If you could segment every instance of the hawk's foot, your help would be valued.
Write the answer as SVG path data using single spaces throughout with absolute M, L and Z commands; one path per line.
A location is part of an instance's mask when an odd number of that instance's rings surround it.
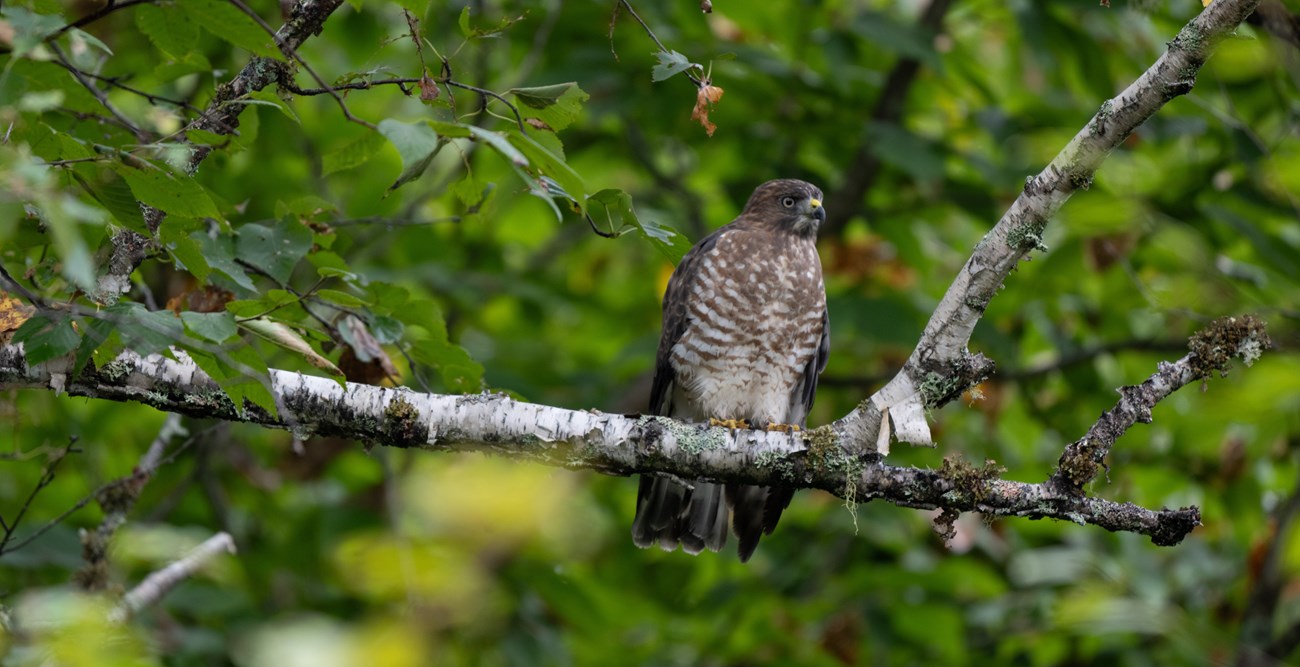
M 730 429 L 748 429 L 749 427 L 748 423 L 743 419 L 737 420 L 733 419 L 721 420 L 714 418 L 710 418 L 709 423 L 710 426 L 721 426 Z
M 799 425 L 789 424 L 769 423 L 766 427 L 766 431 L 773 431 L 787 433 L 793 433 L 801 431 L 801 427 Z

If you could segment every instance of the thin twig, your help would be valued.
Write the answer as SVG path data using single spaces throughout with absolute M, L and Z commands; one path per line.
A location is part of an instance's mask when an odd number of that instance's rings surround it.
M 43 472 L 37 483 L 20 507 L 13 519 L 5 523 L 4 535 L 0 542 L 0 555 L 21 547 L 25 542 L 19 544 L 11 549 L 6 549 L 15 531 L 21 523 L 23 517 L 37 495 L 54 480 L 59 466 L 69 453 L 81 451 L 73 449 L 79 437 L 75 435 L 69 437 L 69 442 L 61 451 L 53 455 L 51 460 Z
M 72 506 L 23 539 L 6 548 L 0 548 L 0 556 L 19 550 L 31 543 L 106 492 L 114 490 L 126 485 L 136 483 L 142 478 L 151 474 L 159 468 L 173 461 L 199 438 L 222 424 L 218 423 L 208 427 L 201 432 L 190 436 L 172 452 L 158 460 L 156 465 L 148 469 L 137 469 L 130 474 L 102 485 L 78 501 Z
M 649 26 L 636 12 L 628 0 L 620 0 L 616 8 L 620 5 L 638 22 L 646 33 L 655 43 L 661 52 L 666 54 L 671 52 L 660 40 Z M 698 87 L 702 87 L 706 84 L 689 71 L 682 72 Z M 611 38 L 613 25 L 611 23 Z
M 55 42 L 50 42 L 48 46 L 63 66 L 70 71 L 80 84 L 90 92 L 111 115 L 134 135 L 142 143 L 148 143 L 150 139 L 149 134 L 137 126 L 114 107 L 109 101 L 106 93 L 93 84 L 79 69 L 73 66 L 60 47 Z
M 156 2 L 158 0 L 107 0 L 105 6 L 80 19 L 66 25 L 51 33 L 44 38 L 47 42 L 51 41 L 70 30 L 80 28 L 97 21 L 119 10 L 136 5 Z
M 233 538 L 227 532 L 219 532 L 206 540 L 184 557 L 149 575 L 139 584 L 126 594 L 119 605 L 110 615 L 110 620 L 114 622 L 123 622 L 157 602 L 180 583 L 192 576 L 209 561 L 222 554 L 236 554 L 236 548 Z

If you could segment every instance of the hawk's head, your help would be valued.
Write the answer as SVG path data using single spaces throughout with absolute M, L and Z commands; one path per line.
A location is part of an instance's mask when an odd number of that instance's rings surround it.
M 759 186 L 750 197 L 742 214 L 760 224 L 804 236 L 815 236 L 820 223 L 825 220 L 826 214 L 821 202 L 823 195 L 819 188 L 803 181 L 792 179 L 778 179 L 766 182 Z

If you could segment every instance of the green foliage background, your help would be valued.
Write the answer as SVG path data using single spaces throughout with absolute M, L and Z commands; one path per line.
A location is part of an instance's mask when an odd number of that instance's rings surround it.
M 634 5 L 665 46 L 709 70 L 724 96 L 712 111 L 713 137 L 689 117 L 697 92 L 683 74 L 653 82 L 656 46 L 624 10 L 611 33 L 612 2 L 348 2 L 299 53 L 333 85 L 428 75 L 494 91 L 555 130 L 518 128 L 506 104 L 444 85 L 430 101 L 387 84 L 343 94 L 354 124 L 331 97 L 268 89 L 245 100 L 237 138 L 190 133 L 213 150 L 192 178 L 175 169 L 190 153 L 178 133 L 195 113 L 114 87 L 106 99 L 149 136 L 134 137 L 62 66 L 42 36 L 95 9 L 90 3 L 6 2 L 0 24 L 12 32 L 0 70 L 0 264 L 47 302 L 80 304 L 70 317 L 37 317 L 17 335 L 49 358 L 76 349 L 102 363 L 124 346 L 148 352 L 179 344 L 207 364 L 232 396 L 266 404 L 265 390 L 247 374 L 265 366 L 322 372 L 238 322 L 256 315 L 291 326 L 336 364 L 343 348 L 329 336 L 342 309 L 360 316 L 396 361 L 404 385 L 435 392 L 498 390 L 554 406 L 637 412 L 647 398 L 663 285 L 684 246 L 734 217 L 754 186 L 774 176 L 807 178 L 853 219 L 820 239 L 830 301 L 833 351 L 811 424 L 841 417 L 901 365 L 953 274 L 1023 186 L 1107 100 L 1144 71 L 1199 3 L 957 1 L 938 37 L 916 28 L 917 2 L 717 2 L 710 17 L 688 0 Z M 974 395 L 932 414 L 939 449 L 896 451 L 896 462 L 937 468 L 946 455 L 998 460 L 1012 480 L 1042 481 L 1063 449 L 1115 402 L 1114 387 L 1140 382 L 1197 327 L 1222 314 L 1259 313 L 1280 347 L 1251 368 L 1172 396 L 1119 443 L 1091 493 L 1150 507 L 1201 505 L 1205 524 L 1177 548 L 1067 523 L 962 520 L 957 540 L 946 548 L 923 513 L 875 503 L 849 509 L 822 493 L 803 492 L 748 566 L 730 556 L 637 551 L 628 538 L 635 482 L 490 459 L 459 458 L 188 420 L 189 446 L 155 474 L 114 541 L 106 594 L 77 596 L 69 581 L 82 562 L 77 531 L 104 518 L 93 501 L 23 548 L 0 555 L 3 664 L 421 664 L 1221 664 L 1300 620 L 1300 537 L 1269 519 L 1296 491 L 1300 425 L 1300 109 L 1298 49 L 1246 26 L 1208 62 L 1195 88 L 1138 130 L 1047 228 L 1045 250 L 1020 266 L 990 306 L 972 344 L 1005 370 Z M 77 446 L 29 506 L 14 539 L 26 537 L 107 482 L 130 474 L 165 419 L 150 408 L 12 390 L 0 396 L 0 515 L 10 522 L 73 435 Z M 231 3 L 180 0 L 129 7 L 53 41 L 78 68 L 199 108 L 256 53 L 276 54 L 264 32 Z M 115 596 L 217 530 L 231 531 L 240 553 L 217 563 L 124 627 L 102 621 Z M 145 230 L 136 199 L 167 211 L 158 243 L 123 303 L 101 311 L 76 288 L 93 286 L 113 228 Z M 1241 630 L 1263 556 L 1278 542 L 1280 602 L 1270 627 Z M 901 57 L 922 63 L 899 122 L 869 120 L 888 72 Z M 226 314 L 150 312 L 204 284 L 233 292 Z M 861 148 L 884 166 L 862 202 L 838 196 Z M 531 197 L 543 173 L 569 196 Z M 278 27 L 279 4 L 258 0 L 248 6 Z M 418 53 L 402 8 L 413 10 L 424 44 Z M 598 237 L 574 208 L 619 236 Z M 320 87 L 302 70 L 297 86 Z

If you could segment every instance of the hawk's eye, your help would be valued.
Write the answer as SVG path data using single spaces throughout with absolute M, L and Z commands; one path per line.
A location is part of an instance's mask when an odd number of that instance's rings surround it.
M 787 196 L 781 199 L 781 203 L 784 207 L 788 208 L 792 208 L 795 204 L 795 198 Z

